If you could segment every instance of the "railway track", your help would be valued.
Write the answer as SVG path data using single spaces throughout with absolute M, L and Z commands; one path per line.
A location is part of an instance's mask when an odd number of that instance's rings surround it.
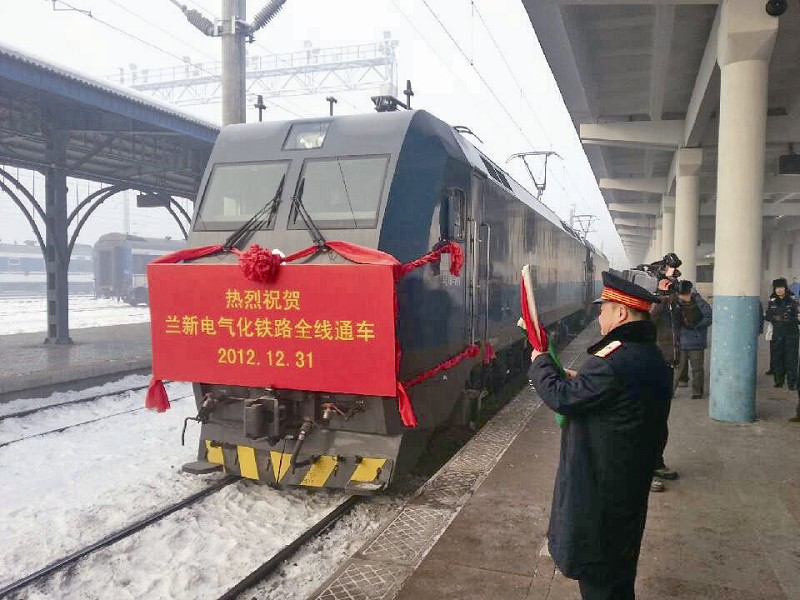
M 148 526 L 161 520 L 175 512 L 192 505 L 240 479 L 239 477 L 228 476 L 203 490 L 129 525 L 124 528 L 112 533 L 89 545 L 60 559 L 53 562 L 39 570 L 24 577 L 0 589 L 0 599 L 34 584 L 43 581 L 54 573 L 105 547 L 109 546 L 138 532 Z
M 340 519 L 356 506 L 365 496 L 354 496 L 349 497 L 312 526 L 307 529 L 297 538 L 285 546 L 257 568 L 218 598 L 218 600 L 234 600 L 240 595 L 265 579 L 277 570 L 280 565 L 301 549 L 304 545 L 329 529 Z
M 235 476 L 227 476 L 209 487 L 106 536 L 101 539 L 46 566 L 39 570 L 13 582 L 0 589 L 0 598 L 5 598 L 28 587 L 45 581 L 56 572 L 74 564 L 97 551 L 112 545 L 136 533 L 174 513 L 197 503 L 240 479 Z M 218 600 L 233 600 L 241 594 L 263 580 L 276 571 L 279 566 L 309 542 L 326 531 L 344 516 L 365 497 L 359 496 L 350 496 L 295 539 L 286 545 L 220 596 Z
M 18 411 L 12 413 L 0 414 L 0 422 L 6 419 L 18 418 L 60 407 L 77 405 L 92 402 L 105 397 L 126 394 L 132 392 L 139 392 L 147 390 L 148 386 L 147 385 L 111 392 L 107 392 L 83 398 L 50 404 L 28 409 Z
M 118 412 L 92 419 L 37 433 L 0 443 L 0 449 L 10 445 L 31 439 L 59 433 L 74 428 L 94 423 L 115 417 L 147 409 L 144 405 L 134 408 Z M 173 399 L 171 402 L 176 402 L 195 397 L 191 394 Z

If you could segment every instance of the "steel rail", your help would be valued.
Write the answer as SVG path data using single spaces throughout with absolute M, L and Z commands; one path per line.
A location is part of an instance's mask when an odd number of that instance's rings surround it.
M 0 414 L 0 421 L 7 419 L 23 417 L 32 414 L 45 411 L 53 408 L 85 403 L 100 399 L 105 397 L 109 397 L 124 394 L 131 392 L 137 392 L 147 390 L 148 386 L 143 386 L 117 391 L 108 392 L 74 400 L 61 402 L 24 410 L 12 413 Z
M 327 530 L 346 514 L 365 497 L 355 495 L 348 498 L 314 525 L 309 528 L 293 541 L 285 546 L 264 563 L 219 597 L 218 600 L 234 600 L 241 594 L 263 580 L 276 570 L 283 562 L 292 556 L 304 545 L 309 541 Z
M 128 537 L 171 514 L 189 506 L 239 480 L 238 476 L 226 476 L 218 482 L 166 508 L 156 512 L 99 540 L 98 541 L 60 559 L 0 589 L 0 598 L 26 587 L 73 563 L 90 554 Z
M 38 433 L 0 443 L 0 449 L 16 443 L 35 438 L 62 432 L 73 428 L 98 422 L 107 419 L 147 409 L 144 406 L 134 408 L 114 413 L 93 419 Z M 192 395 L 186 395 L 174 399 L 172 402 L 175 402 L 195 397 Z

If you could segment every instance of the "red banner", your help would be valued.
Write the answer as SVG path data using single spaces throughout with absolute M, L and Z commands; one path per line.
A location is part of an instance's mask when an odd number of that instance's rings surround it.
M 148 266 L 153 354 L 153 376 L 157 379 L 372 395 L 396 396 L 394 288 L 393 266 L 386 265 L 282 265 L 274 282 L 263 284 L 246 279 L 237 264 L 152 264 Z

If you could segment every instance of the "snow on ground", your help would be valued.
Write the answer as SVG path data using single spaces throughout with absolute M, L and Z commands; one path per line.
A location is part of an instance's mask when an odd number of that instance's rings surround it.
M 102 394 L 111 394 L 121 391 L 145 386 L 149 384 L 150 377 L 143 375 L 130 375 L 123 378 L 97 386 L 78 390 L 54 393 L 45 398 L 24 398 L 0 403 L 0 419 L 6 415 L 32 409 L 36 409 L 61 403 L 75 401 Z M 80 385 L 79 381 L 74 385 Z
M 96 299 L 92 296 L 69 296 L 69 320 L 71 329 L 123 324 L 149 322 L 150 315 L 148 306 L 134 306 L 112 299 Z M 45 332 L 47 323 L 46 310 L 46 299 L 43 295 L 34 297 L 0 297 L 0 335 L 22 333 Z
M 185 417 L 196 413 L 192 399 L 174 402 L 172 409 L 162 414 L 139 410 L 0 448 L 0 528 L 4 533 L 0 551 L 0 588 L 140 518 L 199 491 L 220 477 L 219 473 L 200 477 L 181 473 L 181 464 L 195 459 L 198 427 L 190 422 L 186 447 L 180 447 L 180 431 Z M 309 527 L 346 497 L 341 492 L 300 489 L 282 490 L 240 481 L 53 576 L 40 587 L 20 590 L 18 598 L 101 599 L 165 598 L 184 600 L 217 597 Z M 368 499 L 325 534 L 305 548 L 274 577 L 260 585 L 256 598 L 300 598 L 317 587 L 385 521 L 401 503 L 398 497 Z M 141 392 L 117 394 L 73 406 L 57 407 L 0 423 L 0 442 L 136 408 L 143 402 Z M 190 385 L 174 383 L 167 386 L 172 399 L 190 394 Z M 74 399 L 76 392 L 50 395 L 49 404 Z M 95 389 L 82 391 L 83 397 L 101 393 Z
M 56 407 L 19 417 L 6 418 L 0 421 L 0 445 L 9 442 L 84 422 L 111 416 L 115 414 L 143 410 L 145 391 L 139 390 L 106 395 L 90 402 Z M 169 396 L 173 401 L 182 398 L 193 405 L 190 384 L 172 383 L 165 386 Z M 70 394 L 76 394 L 76 392 L 70 392 L 62 395 L 54 394 L 49 399 L 60 398 L 59 402 L 66 402 Z M 35 399 L 27 400 L 35 405 Z M 84 398 L 94 394 L 83 394 Z M 146 384 L 147 378 L 139 375 L 144 379 Z
M 66 600 L 167 598 L 178 600 L 205 600 L 218 597 L 318 520 L 344 499 L 344 495 L 328 492 L 310 493 L 304 490 L 278 491 L 262 485 L 242 481 L 225 488 L 198 504 L 176 513 L 117 544 L 88 557 L 76 569 L 59 573 L 39 590 L 27 592 L 27 599 L 58 598 Z
M 54 434 L 31 439 L 0 448 L 0 528 L 3 532 L 3 542 L 0 546 L 0 586 L 35 570 L 129 523 L 135 519 L 202 489 L 207 483 L 201 479 L 180 473 L 181 464 L 196 459 L 196 443 L 180 447 L 180 434 L 183 418 L 196 413 L 194 402 L 188 400 L 174 403 L 172 409 L 162 414 L 143 410 L 114 417 Z M 86 420 L 97 417 L 92 403 L 45 412 L 84 410 L 86 418 L 71 413 L 70 419 Z M 182 394 L 175 390 L 173 394 L 186 395 L 191 388 L 183 383 Z M 42 415 L 37 413 L 27 417 L 35 419 Z

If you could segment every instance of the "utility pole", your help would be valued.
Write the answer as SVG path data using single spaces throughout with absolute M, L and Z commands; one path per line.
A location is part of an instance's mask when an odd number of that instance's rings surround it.
M 246 122 L 245 101 L 245 66 L 246 0 L 222 0 L 222 20 L 221 27 L 222 49 L 222 126 Z
M 245 84 L 246 75 L 245 58 L 245 41 L 252 42 L 254 33 L 266 25 L 282 8 L 287 0 L 272 0 L 255 14 L 252 25 L 246 22 L 246 0 L 222 0 L 222 20 L 216 24 L 196 10 L 188 8 L 177 0 L 169 0 L 183 11 L 188 21 L 205 35 L 222 38 L 222 125 L 226 125 L 245 122 L 246 113 Z

